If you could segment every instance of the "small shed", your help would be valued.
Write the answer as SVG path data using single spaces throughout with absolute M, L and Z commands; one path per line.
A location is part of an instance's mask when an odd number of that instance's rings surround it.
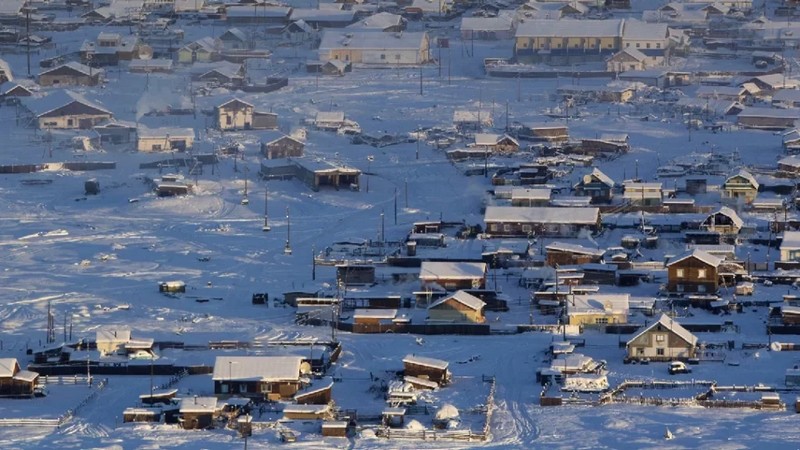
M 322 437 L 347 437 L 350 428 L 347 421 L 327 421 L 322 423 Z
M 329 404 L 319 405 L 307 404 L 309 405 L 289 405 L 285 406 L 283 411 L 285 419 L 306 420 L 318 420 L 323 418 L 330 414 L 330 408 Z
M 188 398 L 183 398 L 180 403 L 179 410 L 179 423 L 183 429 L 204 429 L 213 427 L 213 419 L 217 409 L 217 397 L 199 397 L 195 396 Z
M 388 426 L 394 428 L 402 427 L 404 423 L 404 419 L 406 412 L 406 408 L 402 407 L 388 407 L 383 410 L 381 414 L 382 418 L 382 422 L 384 426 Z
M 442 360 L 410 354 L 403 358 L 404 368 L 404 375 L 411 376 L 429 380 L 437 383 L 440 385 L 446 384 L 450 381 L 449 362 Z
M 160 422 L 162 413 L 160 408 L 126 408 L 123 412 L 123 422 L 127 423 L 132 422 Z
M 369 285 L 375 283 L 375 266 L 371 265 L 357 264 L 351 264 L 340 264 L 336 266 L 337 276 L 337 280 L 341 285 L 346 286 Z

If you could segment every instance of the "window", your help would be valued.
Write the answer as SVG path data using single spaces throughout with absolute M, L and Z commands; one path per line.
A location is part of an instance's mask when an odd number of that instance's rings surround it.
M 381 60 L 385 60 L 386 59 L 386 55 L 385 54 L 381 54 L 380 57 Z
M 162 150 L 162 145 L 160 144 L 153 144 L 151 148 L 151 149 L 155 151 L 159 151 Z
M 230 116 L 226 116 L 226 125 L 231 125 L 232 123 L 232 118 Z
M 656 43 L 656 48 L 659 49 L 661 48 L 661 44 L 660 43 Z
M 67 126 L 73 126 L 74 123 L 73 119 L 68 119 L 67 122 Z
M 636 48 L 640 48 L 640 43 L 637 42 L 636 44 Z
M 220 389 L 221 393 L 225 394 L 229 392 L 229 385 L 226 383 L 224 383 L 220 385 Z
M 264 393 L 269 393 L 272 391 L 272 387 L 270 383 L 265 383 L 261 384 L 261 392 Z
M 626 48 L 629 48 L 630 47 L 630 43 L 626 43 Z
M 697 273 L 697 277 L 700 279 L 705 279 L 707 275 L 707 273 L 706 269 L 698 269 Z
M 247 386 L 248 385 L 243 383 L 239 385 L 239 392 L 241 393 L 245 393 L 248 391 Z
M 677 284 L 676 287 L 676 291 L 679 292 L 684 292 L 685 288 L 683 284 Z
M 649 49 L 651 46 L 650 42 L 649 44 L 648 42 L 646 45 L 646 49 L 647 47 Z
M 664 356 L 665 354 L 665 352 L 663 348 L 657 348 L 656 351 L 656 355 L 659 356 Z
M 666 338 L 666 336 L 662 334 L 659 334 L 655 336 L 656 343 L 657 342 L 661 343 L 665 342 Z
M 683 278 L 685 277 L 685 273 L 684 269 L 680 268 L 678 269 L 676 269 L 676 277 L 679 278 Z
M 491 232 L 492 231 L 498 231 L 498 224 L 490 224 L 489 228 Z
M 522 231 L 526 233 L 528 233 L 532 231 L 532 226 L 530 225 L 522 225 Z
M 395 54 L 395 59 L 396 61 L 400 61 L 401 57 L 401 55 L 399 54 Z
M 602 317 L 604 318 L 596 318 L 595 321 L 596 324 L 608 324 L 608 318 Z
M 511 230 L 511 225 L 509 224 L 504 224 L 503 227 L 503 231 L 508 232 L 512 231 Z
M 640 356 L 643 356 L 644 354 L 644 348 L 638 347 L 640 348 L 636 348 L 636 354 Z

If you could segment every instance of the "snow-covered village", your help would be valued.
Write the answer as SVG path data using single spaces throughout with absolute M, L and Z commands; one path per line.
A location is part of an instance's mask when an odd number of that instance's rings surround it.
M 515 0 L 1 0 L 0 19 L 0 243 L 6 255 L 0 263 L 0 447 L 5 449 L 530 448 L 795 448 L 800 436 L 800 194 L 800 2 L 793 0 L 597 0 L 583 1 Z

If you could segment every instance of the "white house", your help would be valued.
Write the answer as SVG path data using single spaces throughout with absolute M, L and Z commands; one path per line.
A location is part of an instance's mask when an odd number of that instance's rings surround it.
M 385 33 L 381 31 L 367 30 L 340 30 L 328 29 L 323 32 L 319 49 L 319 59 L 324 62 L 331 60 L 340 60 L 358 64 L 364 64 L 390 67 L 394 66 L 422 64 L 430 60 L 430 40 L 427 32 L 405 32 Z

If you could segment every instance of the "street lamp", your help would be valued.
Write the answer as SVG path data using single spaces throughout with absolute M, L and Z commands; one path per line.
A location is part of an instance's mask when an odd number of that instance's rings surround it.
M 264 213 L 264 224 L 262 228 L 262 231 L 267 232 L 271 229 L 268 223 L 268 185 L 269 184 L 265 183 L 265 192 Z
M 366 191 L 368 194 L 369 190 L 369 184 L 370 174 L 371 162 L 375 160 L 373 155 L 369 155 L 368 157 L 367 155 L 368 166 L 366 174 Z
M 290 244 L 290 221 L 289 208 L 287 205 L 286 209 L 287 231 L 286 244 L 285 242 L 284 254 L 288 255 L 292 255 L 292 250 Z

